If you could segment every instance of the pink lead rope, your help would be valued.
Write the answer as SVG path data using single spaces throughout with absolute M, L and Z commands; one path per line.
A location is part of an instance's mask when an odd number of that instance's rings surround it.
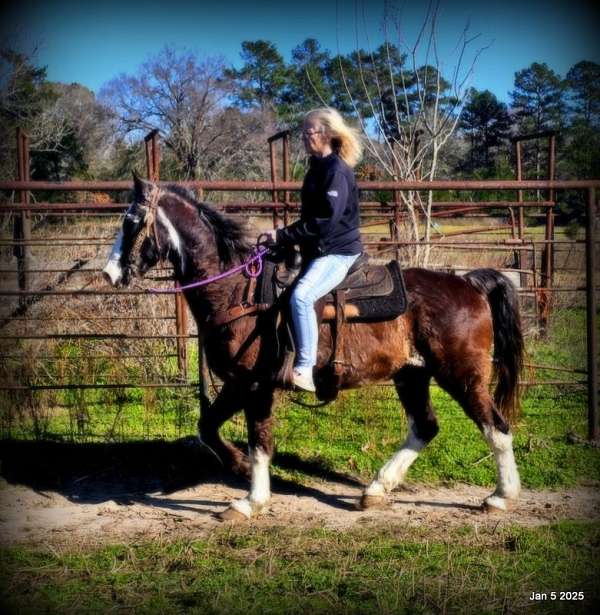
M 254 255 L 243 263 L 220 274 L 203 279 L 186 285 L 169 288 L 148 288 L 146 292 L 153 293 L 169 294 L 177 293 L 207 285 L 211 283 L 232 275 L 240 271 L 244 270 L 249 277 L 253 278 L 257 278 L 263 270 L 263 257 L 268 251 L 264 246 L 259 246 Z

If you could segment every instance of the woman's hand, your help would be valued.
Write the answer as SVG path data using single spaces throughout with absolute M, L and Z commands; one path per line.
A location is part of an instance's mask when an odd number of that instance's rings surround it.
M 271 247 L 276 245 L 276 230 L 270 230 L 263 232 L 259 235 L 258 242 L 260 245 L 264 245 L 267 247 Z

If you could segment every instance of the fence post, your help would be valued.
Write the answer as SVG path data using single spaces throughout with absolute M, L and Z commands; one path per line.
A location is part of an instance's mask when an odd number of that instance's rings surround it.
M 145 142 L 145 150 L 147 174 L 149 180 L 154 182 L 159 181 L 160 173 L 160 159 L 159 136 L 159 130 L 153 130 L 145 136 L 144 140 Z
M 181 293 L 175 293 L 175 312 L 177 359 L 180 379 L 187 381 L 187 339 L 188 325 L 187 310 L 184 299 Z M 159 130 L 152 130 L 145 138 L 145 147 L 147 174 L 149 181 L 158 182 L 160 178 L 160 155 Z
M 541 291 L 541 307 L 539 324 L 543 332 L 546 330 L 551 308 L 551 288 L 553 287 L 554 271 L 554 215 L 553 206 L 546 206 L 545 234 L 545 244 L 542 259 L 542 273 L 544 281 L 544 285 L 547 291 Z M 547 172 L 548 180 L 554 180 L 555 160 L 555 135 L 550 132 L 548 146 L 548 165 Z M 554 189 L 548 189 L 548 201 L 554 201 Z
M 209 372 L 204 343 L 204 339 L 202 330 L 199 327 L 197 331 L 198 337 L 198 372 L 199 396 L 201 412 L 209 411 L 210 402 L 208 384 L 210 375 Z M 197 197 L 201 202 L 204 198 L 204 189 L 200 187 L 197 191 Z
M 31 283 L 29 272 L 31 268 L 31 249 L 28 243 L 31 238 L 31 220 L 29 211 L 25 211 L 15 214 L 13 230 L 14 244 L 13 253 L 17 260 L 18 284 L 19 291 L 29 291 Z M 16 129 L 17 152 L 17 180 L 22 181 L 29 181 L 30 177 L 29 142 L 28 136 L 20 127 Z M 30 202 L 30 192 L 22 189 L 18 194 L 18 199 L 21 204 L 26 205 Z M 28 298 L 25 294 L 18 299 L 21 307 L 27 304 Z
M 525 223 L 524 216 L 525 212 L 522 205 L 523 199 L 523 190 L 517 190 L 517 201 L 521 204 L 518 208 L 518 237 L 523 243 L 524 237 L 524 231 Z M 521 141 L 515 140 L 516 177 L 517 181 L 522 181 L 523 177 Z M 521 250 L 517 250 L 515 253 L 515 262 L 518 269 L 524 269 L 523 254 Z M 524 275 L 520 274 L 522 287 L 527 282 Z
M 269 143 L 270 164 L 271 176 L 271 180 L 274 185 L 278 177 L 277 176 L 275 160 L 275 147 L 274 140 L 270 138 Z M 279 211 L 277 206 L 278 202 L 278 195 L 277 190 L 273 189 L 272 192 L 272 199 L 274 204 L 273 211 L 273 228 L 277 228 L 280 223 Z
M 394 194 L 394 212 L 393 233 L 392 240 L 396 242 L 395 255 L 396 260 L 400 261 L 401 254 L 400 245 L 400 229 L 401 221 L 400 210 L 401 204 L 400 191 L 396 189 L 393 194 Z
M 176 331 L 177 337 L 177 355 L 179 375 L 182 380 L 187 381 L 187 342 L 188 324 L 187 309 L 183 295 L 180 293 L 176 293 L 175 298 Z
M 289 154 L 290 142 L 290 133 L 287 129 L 283 134 L 283 178 L 286 183 L 290 180 Z M 288 189 L 284 193 L 284 224 L 286 227 L 289 223 L 289 211 L 290 193 Z
M 587 330 L 587 379 L 588 401 L 588 439 L 597 440 L 599 436 L 598 417 L 598 375 L 597 354 L 598 350 L 597 337 L 596 293 L 595 228 L 596 192 L 594 188 L 589 188 L 588 193 L 586 217 L 586 306 L 587 316 L 586 320 Z

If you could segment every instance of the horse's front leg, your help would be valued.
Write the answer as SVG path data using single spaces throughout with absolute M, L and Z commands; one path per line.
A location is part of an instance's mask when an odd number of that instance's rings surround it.
M 262 512 L 268 504 L 271 497 L 269 469 L 270 462 L 273 452 L 272 428 L 273 420 L 271 410 L 273 402 L 273 388 L 268 385 L 251 393 L 245 409 L 248 431 L 248 439 L 251 475 L 251 486 L 248 495 L 241 499 L 233 501 L 229 507 L 219 515 L 221 520 L 228 520 L 239 521 L 248 519 Z
M 246 389 L 235 383 L 226 381 L 214 402 L 208 406 L 204 405 L 201 408 L 201 415 L 198 424 L 198 435 L 200 443 L 205 446 L 220 460 L 224 467 L 239 475 L 250 476 L 250 468 L 247 457 L 242 451 L 227 440 L 222 439 L 219 434 L 219 430 L 222 424 L 243 408 L 246 398 Z

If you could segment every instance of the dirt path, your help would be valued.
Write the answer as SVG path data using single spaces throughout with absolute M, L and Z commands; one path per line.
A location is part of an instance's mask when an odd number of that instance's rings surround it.
M 0 543 L 4 545 L 24 542 L 31 543 L 67 544 L 75 541 L 82 544 L 100 544 L 151 538 L 158 535 L 196 537 L 205 535 L 221 524 L 212 513 L 223 509 L 231 499 L 244 496 L 243 485 L 235 486 L 218 482 L 207 482 L 167 494 L 160 492 L 137 493 L 116 488 L 114 484 L 107 485 L 97 484 L 84 492 L 66 495 L 56 491 L 37 491 L 29 487 L 10 484 L 2 480 L 0 484 Z M 271 525 L 320 526 L 343 529 L 366 523 L 391 522 L 430 525 L 436 527 L 452 524 L 505 524 L 538 525 L 562 519 L 600 519 L 600 491 L 593 487 L 583 487 L 556 492 L 525 490 L 515 510 L 503 515 L 482 514 L 479 505 L 490 489 L 459 484 L 452 488 L 416 485 L 394 492 L 386 509 L 366 512 L 355 509 L 360 492 L 359 486 L 330 481 L 315 481 L 301 486 L 275 480 L 273 485 L 274 494 L 270 510 L 250 523 L 263 527 Z

